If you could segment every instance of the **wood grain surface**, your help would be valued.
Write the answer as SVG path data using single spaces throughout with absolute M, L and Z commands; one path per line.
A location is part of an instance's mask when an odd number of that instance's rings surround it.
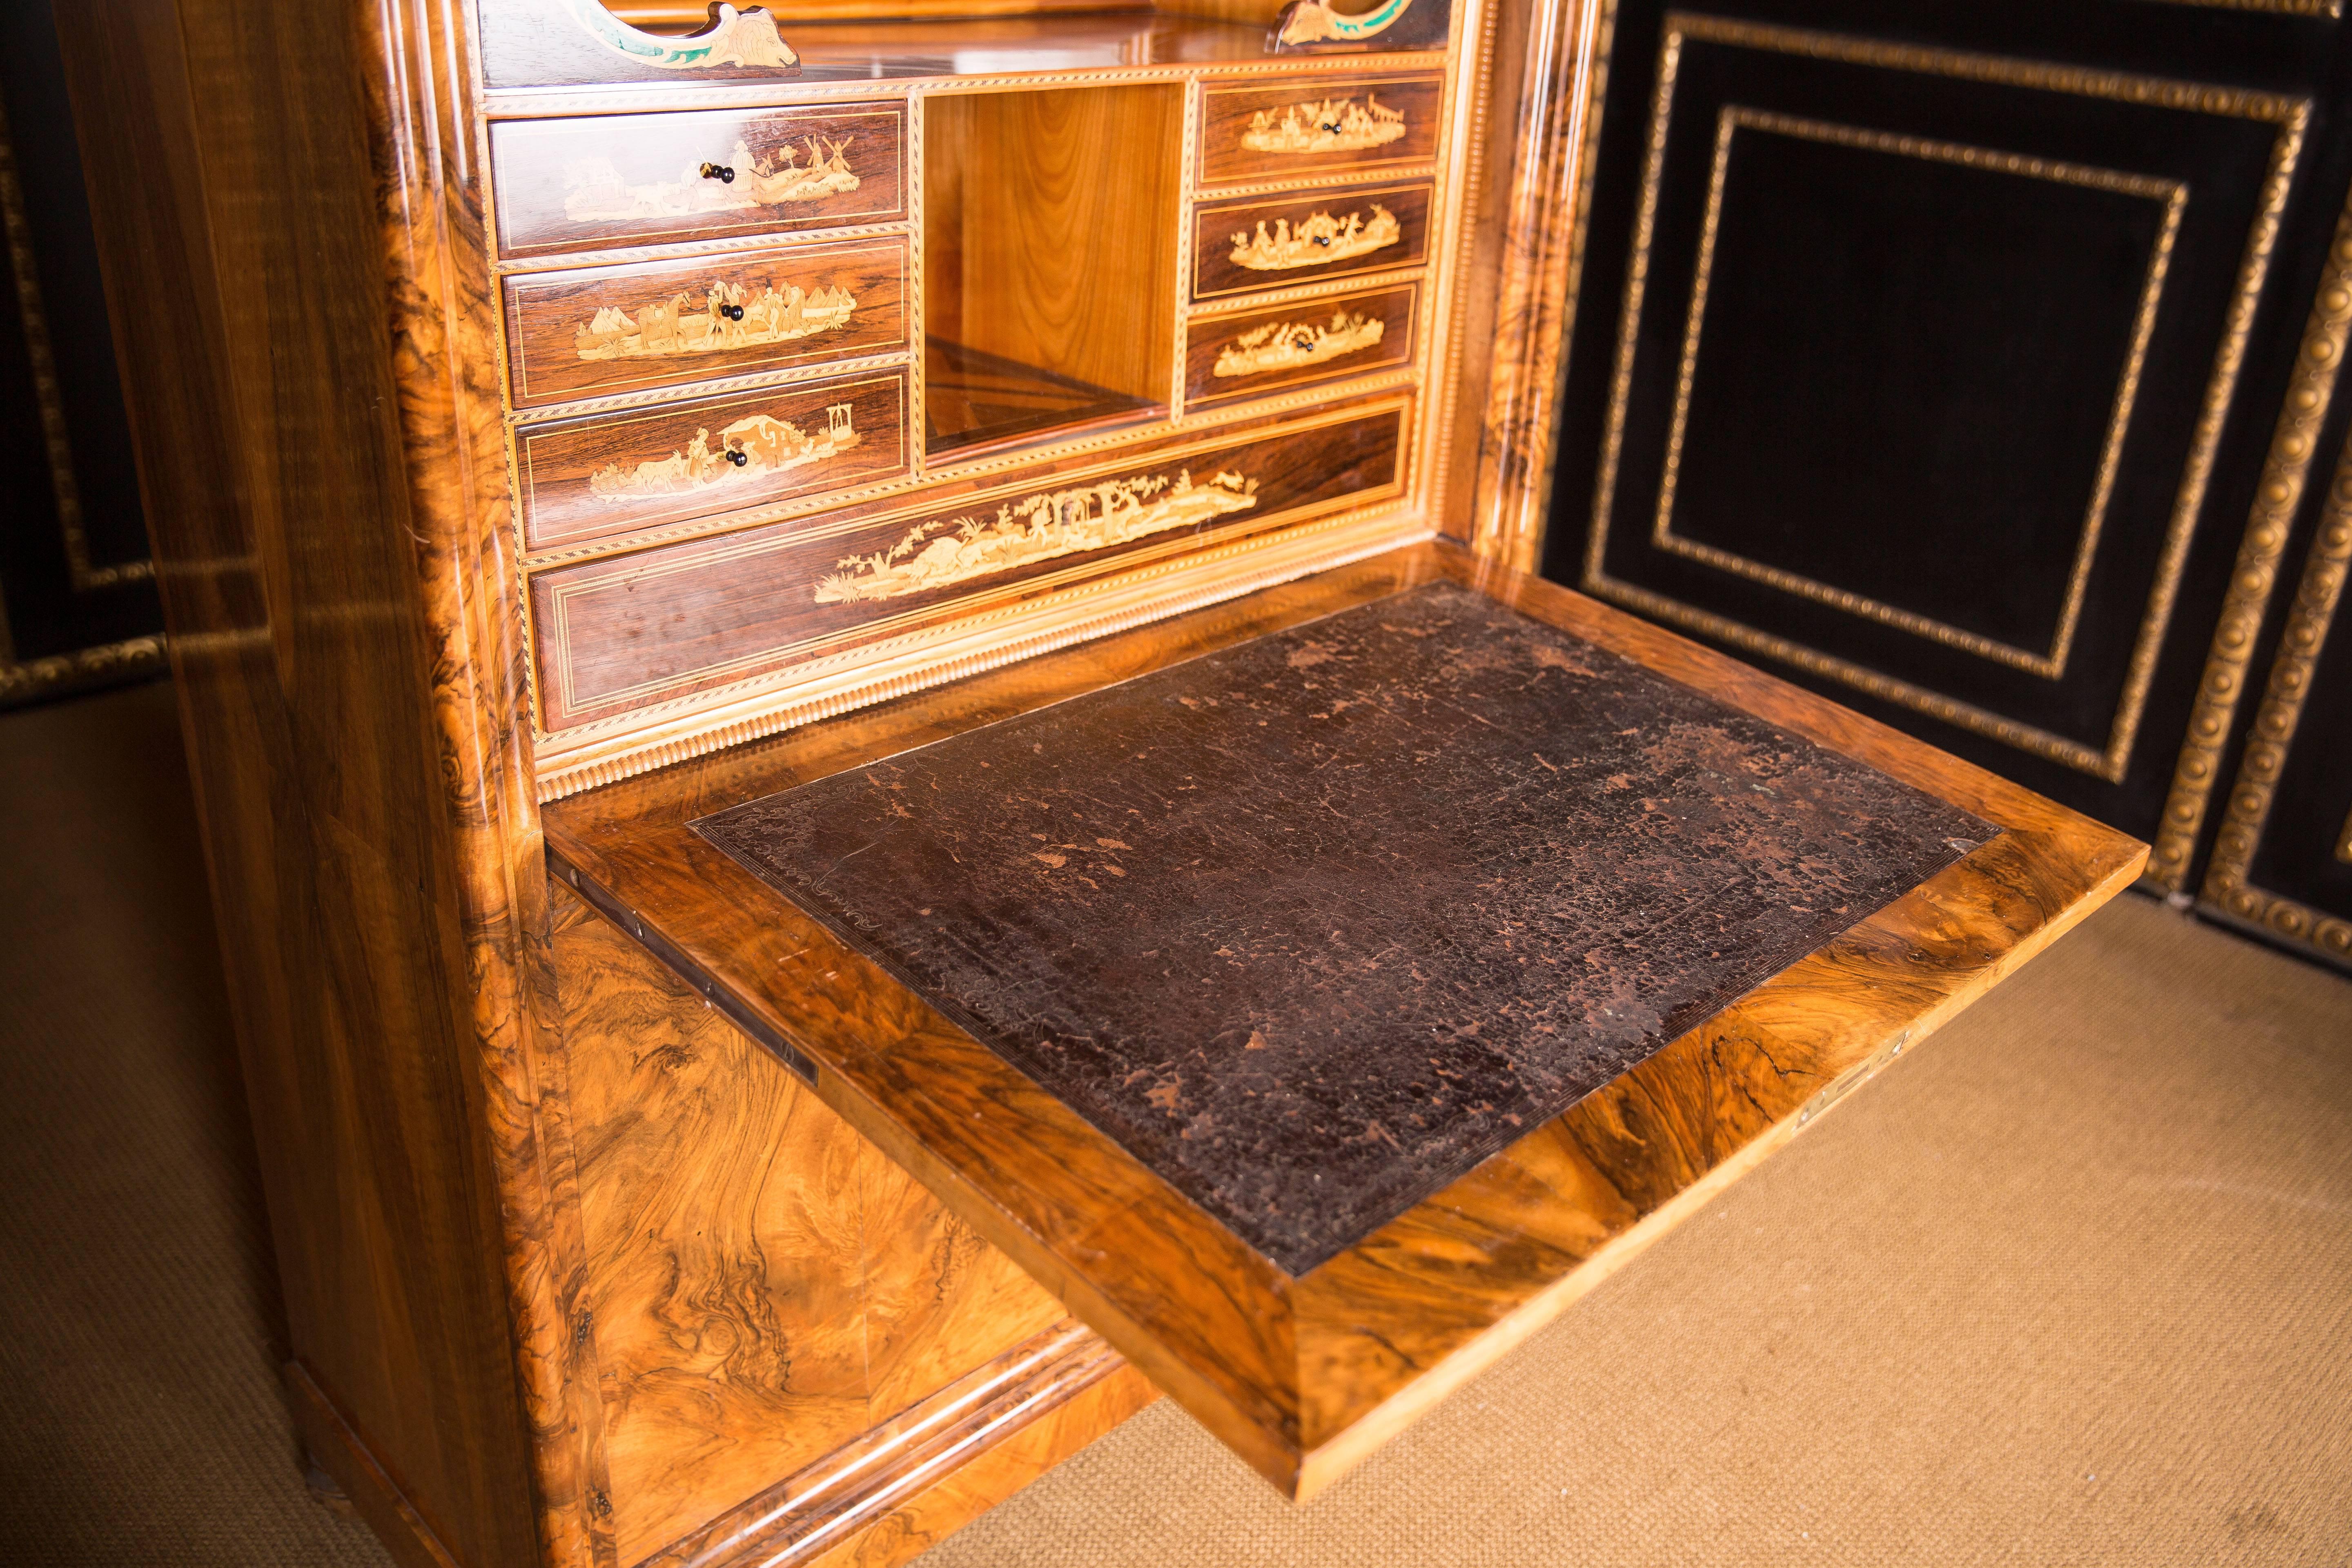
M 1261 396 L 1297 387 L 1334 382 L 1412 363 L 1416 351 L 1416 306 L 1421 286 L 1410 283 L 1234 314 L 1192 318 L 1187 329 L 1186 410 Z M 1305 363 L 1285 363 L 1247 356 L 1286 342 L 1307 352 L 1296 356 Z M 1362 342 L 1371 323 L 1378 324 L 1377 340 Z
M 1173 237 L 1180 216 L 1183 89 L 1172 84 L 938 96 L 924 105 L 925 332 L 980 352 L 1154 404 L 1168 401 L 1177 262 Z M 934 416 L 944 436 L 959 433 Z
M 518 427 L 515 437 L 519 496 L 526 543 L 534 550 L 574 547 L 671 523 L 767 505 L 813 492 L 846 490 L 906 474 L 910 462 L 907 372 L 894 369 L 862 376 L 811 382 Z
M 113 321 L 146 349 L 122 365 L 211 878 L 300 1407 L 332 1405 L 312 1457 L 357 1499 L 404 1563 L 590 1567 L 597 1559 L 593 1411 L 572 1404 L 563 1296 L 571 1254 L 536 1142 L 532 1001 L 523 974 L 529 883 L 544 879 L 529 786 L 516 606 L 482 190 L 440 155 L 476 145 L 466 41 L 453 7 L 400 0 L 364 13 L 286 10 L 244 0 L 104 0 L 58 14 Z
M 1178 554 L 1208 540 L 1255 532 L 1319 510 L 1392 496 L 1399 486 L 1404 415 L 1393 405 L 1235 439 L 1214 440 L 1054 476 L 1050 489 L 1030 485 L 983 491 L 956 505 L 829 528 L 790 522 L 541 572 L 530 582 L 543 723 L 551 731 L 784 668 L 826 651 L 894 634 L 925 618 L 949 618 L 1008 595 L 1100 573 L 1112 563 Z M 877 556 L 897 552 L 894 569 L 919 562 L 938 539 L 955 540 L 1038 496 L 1067 498 L 1049 506 L 1104 510 L 1100 486 L 1139 479 L 1168 482 L 1151 500 L 1166 500 L 1187 476 L 1198 494 L 1221 474 L 1235 476 L 1219 513 L 1192 521 L 1180 510 L 1168 526 L 1120 543 L 1077 549 L 1005 570 L 991 570 L 869 600 L 819 597 L 828 579 L 893 586 L 870 566 Z
M 904 351 L 908 342 L 908 241 L 902 237 L 808 245 L 737 255 L 511 275 L 504 282 L 512 400 L 520 409 L 591 394 L 636 391 L 796 365 Z
M 1265 291 L 1420 265 L 1428 254 L 1432 186 L 1425 182 L 1330 188 L 1307 195 L 1202 204 L 1195 207 L 1192 298 L 1197 300 Z M 1361 253 L 1328 260 L 1313 259 L 1339 245 L 1318 247 L 1311 239 L 1297 250 L 1295 265 L 1255 268 L 1236 263 L 1234 254 L 1244 243 L 1254 243 L 1262 226 L 1271 239 L 1291 231 L 1313 232 L 1326 222 L 1375 224 L 1383 211 L 1394 220 L 1395 238 Z
M 621 1562 L 636 1563 L 870 1434 L 1058 1322 L 1064 1310 L 1000 1252 L 988 1246 L 643 947 L 558 887 L 551 952 L 561 1007 L 588 1285 L 583 1304 L 599 1369 L 614 1535 Z
M 1452 584 L 1432 584 L 695 821 L 694 830 L 905 982 L 1288 1274 L 1305 1275 L 1833 935 L 1956 861 L 1996 831 L 1969 814 Z
M 1199 184 L 1203 186 L 1310 177 L 1344 178 L 1430 162 L 1438 148 L 1444 79 L 1438 74 L 1318 77 L 1277 83 L 1205 83 L 1202 90 Z
M 818 107 L 713 110 L 494 122 L 489 132 L 500 253 L 518 257 L 596 249 L 617 245 L 686 241 L 901 221 L 907 216 L 904 102 L 884 101 Z
M 1557 587 L 1488 568 L 1447 545 L 1417 547 L 545 807 L 550 848 L 664 934 L 817 1062 L 817 1090 L 1266 1476 L 1291 1495 L 1308 1495 L 1696 1207 L 1885 1061 L 1911 1046 L 2136 876 L 2144 847 L 1826 701 Z M 715 810 L 1440 577 L 1456 582 L 1888 773 L 2000 827 L 1992 840 L 1798 962 L 1456 1182 L 1303 1276 L 1278 1269 L 908 989 L 700 840 L 685 824 Z

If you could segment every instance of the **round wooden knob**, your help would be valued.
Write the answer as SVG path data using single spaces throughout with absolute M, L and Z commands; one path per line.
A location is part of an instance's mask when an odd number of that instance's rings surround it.
M 731 184 L 735 177 L 735 173 L 731 166 L 705 162 L 700 166 L 699 171 L 702 177 L 709 179 L 716 179 L 723 183 Z

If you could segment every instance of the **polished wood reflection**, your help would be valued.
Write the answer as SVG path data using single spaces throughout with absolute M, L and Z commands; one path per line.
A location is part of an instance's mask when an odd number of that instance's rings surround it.
M 2136 876 L 2146 851 L 2133 841 L 1805 693 L 1552 585 L 1486 568 L 1445 545 L 1417 547 L 708 760 L 555 804 L 545 812 L 551 851 L 662 934 L 817 1064 L 817 1090 L 1285 1491 L 1309 1495 L 1733 1179 L 1849 1089 L 1911 1046 Z M 710 811 L 1437 577 L 1456 581 L 1872 765 L 2000 826 L 2000 835 L 1353 1247 L 1295 1279 L 1242 1243 L 1061 1104 L 685 826 Z

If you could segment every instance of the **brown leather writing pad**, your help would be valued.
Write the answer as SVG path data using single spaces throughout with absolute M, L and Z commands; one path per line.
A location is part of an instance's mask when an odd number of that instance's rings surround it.
M 1434 584 L 702 818 L 694 830 L 880 963 L 1283 1268 L 1297 1276 L 1346 1247 L 1805 953 L 1957 860 L 1997 830 L 1976 816 L 1474 593 Z

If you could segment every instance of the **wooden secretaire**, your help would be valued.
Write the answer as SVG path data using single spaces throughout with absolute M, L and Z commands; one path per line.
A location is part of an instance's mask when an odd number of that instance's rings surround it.
M 840 0 L 682 19 L 584 0 L 382 0 L 352 11 L 229 0 L 102 0 L 60 11 L 285 1285 L 291 1394 L 311 1454 L 407 1563 L 501 1568 L 902 1561 L 1164 1391 L 1292 1496 L 1311 1494 L 2134 877 L 2139 846 L 1875 724 L 1488 560 L 1538 521 L 1593 15 L 1572 0 L 1206 0 L 1173 10 L 944 0 L 919 20 Z

